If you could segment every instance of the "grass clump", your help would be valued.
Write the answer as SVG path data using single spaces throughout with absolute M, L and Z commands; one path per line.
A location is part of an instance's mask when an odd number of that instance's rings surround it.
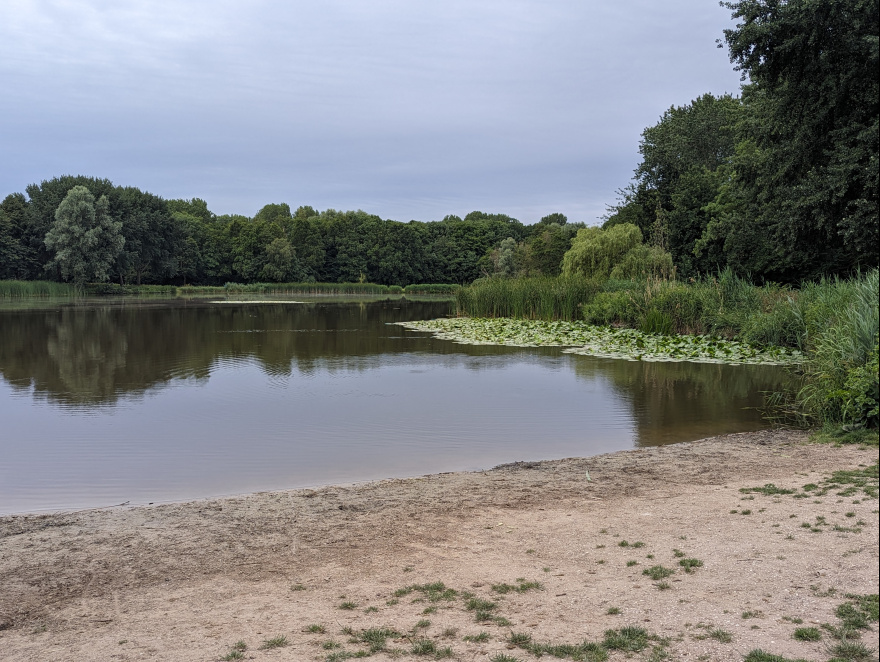
M 475 597 L 470 597 L 466 603 L 466 609 L 469 611 L 488 612 L 497 608 L 497 603 L 495 602 Z
M 483 631 L 475 635 L 467 635 L 463 637 L 464 641 L 472 643 L 484 643 L 490 640 L 490 636 L 488 633 Z
M 604 632 L 603 646 L 609 650 L 615 650 L 627 652 L 639 652 L 648 646 L 649 636 L 646 630 L 637 626 L 628 626 L 615 630 L 608 630 Z
M 290 644 L 288 640 L 287 640 L 286 636 L 281 635 L 267 640 L 263 642 L 260 647 L 261 650 L 267 650 L 284 647 Z
M 397 638 L 403 635 L 394 629 L 385 627 L 364 629 L 353 637 L 357 642 L 367 645 L 371 653 L 375 653 L 386 649 L 387 639 L 392 638 Z
M 793 634 L 793 638 L 799 641 L 812 642 L 818 641 L 823 637 L 819 629 L 814 627 L 803 627 L 801 628 L 796 628 Z
M 721 643 L 731 643 L 733 638 L 731 633 L 722 629 L 714 628 L 716 629 L 710 629 L 707 633 L 708 637 L 720 642 Z
M 396 590 L 393 594 L 395 598 L 402 597 L 418 591 L 423 597 L 431 602 L 448 601 L 454 600 L 459 596 L 458 591 L 447 587 L 444 583 L 440 581 L 426 584 L 415 584 Z
M 695 571 L 695 569 L 703 566 L 703 561 L 693 558 L 684 558 L 679 560 L 679 565 L 683 568 L 686 573 L 691 574 Z
M 760 649 L 754 649 L 745 656 L 742 662 L 807 662 L 807 660 L 786 658 L 776 655 L 768 653 Z
M 659 580 L 664 579 L 674 574 L 675 570 L 667 568 L 661 565 L 655 565 L 643 570 L 642 574 L 647 576 L 656 581 Z
M 223 662 L 244 659 L 244 652 L 248 649 L 247 644 L 241 640 L 232 645 L 231 650 L 225 655 L 220 658 Z
M 495 592 L 501 594 L 506 594 L 512 592 L 524 593 L 533 590 L 539 590 L 543 589 L 543 585 L 539 582 L 533 581 L 517 580 L 518 584 L 514 585 L 505 583 L 497 584 L 492 584 L 491 589 Z
M 858 641 L 845 640 L 837 643 L 829 648 L 829 652 L 834 656 L 832 662 L 872 662 L 877 659 L 874 655 L 874 651 Z
M 411 654 L 422 656 L 430 655 L 438 659 L 452 657 L 453 653 L 450 647 L 439 648 L 434 641 L 426 638 L 414 640 L 411 649 Z

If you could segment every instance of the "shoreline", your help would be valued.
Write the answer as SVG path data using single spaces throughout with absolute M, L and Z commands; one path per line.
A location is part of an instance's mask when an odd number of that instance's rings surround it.
M 844 595 L 878 593 L 877 499 L 865 495 L 812 498 L 739 492 L 771 483 L 798 491 L 805 484 L 820 485 L 834 471 L 875 464 L 878 450 L 809 444 L 801 431 L 759 431 L 582 458 L 508 464 L 487 471 L 450 473 L 170 503 L 0 517 L 0 645 L 10 660 L 152 659 L 219 660 L 237 640 L 248 643 L 247 660 L 324 660 L 332 652 L 361 650 L 340 632 L 384 626 L 400 634 L 387 644 L 401 653 L 374 652 L 371 659 L 407 658 L 415 635 L 451 649 L 454 660 L 485 659 L 502 652 L 524 661 L 538 658 L 526 649 L 510 650 L 510 632 L 528 632 L 535 641 L 601 641 L 603 631 L 635 623 L 658 638 L 650 646 L 662 646 L 674 659 L 738 660 L 755 647 L 786 656 L 825 660 L 829 636 L 817 643 L 794 640 L 792 619 L 831 624 Z M 438 582 L 496 604 L 480 623 L 461 599 L 433 603 L 417 592 L 394 597 L 403 589 Z M 643 574 L 653 563 L 675 571 L 664 583 Z M 704 564 L 688 574 L 679 565 L 678 550 Z M 283 635 L 288 645 L 260 651 L 261 642 Z M 877 626 L 861 635 L 866 647 L 877 649 Z M 728 644 L 703 635 L 712 628 L 730 633 Z M 517 579 L 542 585 L 538 590 L 515 591 Z M 485 642 L 463 640 L 486 631 Z M 326 633 L 308 632 L 309 625 L 324 627 Z

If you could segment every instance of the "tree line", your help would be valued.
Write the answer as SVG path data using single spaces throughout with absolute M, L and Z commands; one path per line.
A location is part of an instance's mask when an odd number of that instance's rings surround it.
M 880 148 L 878 125 L 878 2 L 874 0 L 742 0 L 724 3 L 738 24 L 723 34 L 730 58 L 745 80 L 739 96 L 706 94 L 682 106 L 674 106 L 643 132 L 635 177 L 610 208 L 602 229 L 568 223 L 564 214 L 550 214 L 531 226 L 508 216 L 474 211 L 462 218 L 451 215 L 438 222 L 395 222 L 361 211 L 315 210 L 310 206 L 266 205 L 253 217 L 213 214 L 203 200 L 166 200 L 133 187 L 119 187 L 104 179 L 68 175 L 32 185 L 0 202 L 0 279 L 111 280 L 122 283 L 215 285 L 227 282 L 368 282 L 405 286 L 412 283 L 469 283 L 480 277 L 555 276 L 563 272 L 629 278 L 654 275 L 692 278 L 727 270 L 758 282 L 796 283 L 830 275 L 846 275 L 878 266 L 878 155 Z
M 633 223 L 657 246 L 668 250 L 681 276 L 714 273 L 726 267 L 759 281 L 796 282 L 833 274 L 844 275 L 878 265 L 878 109 L 878 2 L 874 0 L 742 0 L 722 3 L 739 23 L 723 33 L 731 61 L 744 77 L 740 97 L 706 94 L 683 106 L 670 108 L 656 125 L 643 131 L 640 149 L 642 159 L 632 180 L 610 212 L 604 227 Z
M 203 199 L 167 200 L 134 187 L 114 186 L 109 180 L 80 176 L 63 176 L 28 186 L 25 194 L 13 193 L 0 202 L 0 279 L 110 281 L 126 284 L 174 284 L 221 285 L 227 282 L 366 282 L 404 286 L 414 283 L 468 283 L 495 270 L 491 252 L 506 238 L 534 247 L 534 269 L 557 273 L 567 240 L 582 224 L 560 233 L 559 228 L 568 225 L 564 214 L 550 214 L 532 227 L 506 215 L 474 211 L 462 218 L 451 214 L 436 222 L 396 222 L 362 211 L 316 210 L 306 205 L 293 210 L 285 203 L 266 205 L 253 216 L 214 214 Z M 89 278 L 85 278 L 83 262 L 91 263 Z

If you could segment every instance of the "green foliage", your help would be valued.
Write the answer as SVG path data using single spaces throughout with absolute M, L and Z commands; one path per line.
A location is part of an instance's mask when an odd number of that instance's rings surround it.
M 873 0 L 842 0 L 812 1 L 740 0 L 725 3 L 738 23 L 735 29 L 724 30 L 730 58 L 751 82 L 742 89 L 747 119 L 741 126 L 740 147 L 732 165 L 736 171 L 725 201 L 727 208 L 713 221 L 712 233 L 722 239 L 729 264 L 769 277 L 789 280 L 850 271 L 853 267 L 878 265 L 878 77 L 878 9 Z
M 45 238 L 46 247 L 55 252 L 52 262 L 60 269 L 62 277 L 80 288 L 88 281 L 107 281 L 110 268 L 122 249 L 125 241 L 121 233 L 122 223 L 110 217 L 108 200 L 104 195 L 96 201 L 90 191 L 84 186 L 76 186 L 69 191 L 55 212 L 55 220 Z
M 405 294 L 420 295 L 451 295 L 456 293 L 462 286 L 455 284 L 409 284 L 404 289 Z
M 608 278 L 613 268 L 619 264 L 630 250 L 642 244 L 642 232 L 637 226 L 630 224 L 620 224 L 605 230 L 595 227 L 590 227 L 579 230 L 570 248 L 563 257 L 562 272 L 567 276 L 579 275 L 589 278 Z
M 625 280 L 641 280 L 651 278 L 660 278 L 664 279 L 671 278 L 674 274 L 674 268 L 672 256 L 668 252 L 657 246 L 638 245 L 629 250 L 611 270 L 610 277 L 614 279 Z
M 551 320 L 557 319 L 573 320 L 578 318 L 581 305 L 589 301 L 599 290 L 601 286 L 597 281 L 583 278 L 562 276 L 557 278 L 537 277 L 514 279 L 491 278 L 478 281 L 457 291 L 456 296 L 459 311 L 473 317 L 510 317 Z
M 67 284 L 60 283 L 49 281 L 24 281 L 6 280 L 0 282 L 0 298 L 51 297 L 69 297 L 75 295 L 75 288 Z
M 848 281 L 832 280 L 819 283 L 806 290 L 799 310 L 805 321 L 809 358 L 804 370 L 806 382 L 797 397 L 797 405 L 804 415 L 819 422 L 869 427 L 875 430 L 878 426 L 878 338 L 880 326 L 878 270 L 874 270 L 865 276 Z

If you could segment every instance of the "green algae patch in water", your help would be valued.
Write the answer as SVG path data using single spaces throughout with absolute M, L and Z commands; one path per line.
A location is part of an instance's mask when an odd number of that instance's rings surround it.
M 653 335 L 631 329 L 594 326 L 580 321 L 546 321 L 503 318 L 446 318 L 421 321 L 396 323 L 406 328 L 433 333 L 436 337 L 463 344 L 520 346 L 525 347 L 556 346 L 566 347 L 563 352 L 606 358 L 649 361 L 686 361 L 702 363 L 793 365 L 802 362 L 804 356 L 796 350 L 779 347 L 758 347 L 746 343 L 701 335 Z

